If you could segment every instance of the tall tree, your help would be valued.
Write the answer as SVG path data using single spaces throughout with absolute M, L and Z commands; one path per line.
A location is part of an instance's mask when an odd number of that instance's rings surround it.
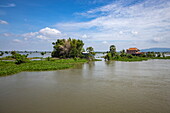
M 80 57 L 79 56 L 81 55 L 81 51 L 84 45 L 83 41 L 78 39 L 79 40 L 68 38 L 70 39 L 58 39 L 57 42 L 55 42 L 51 43 L 55 46 L 53 46 L 54 49 L 52 53 L 52 57 L 68 58 Z
M 110 52 L 112 57 L 115 56 L 116 52 L 116 46 L 115 45 L 111 45 L 110 48 Z

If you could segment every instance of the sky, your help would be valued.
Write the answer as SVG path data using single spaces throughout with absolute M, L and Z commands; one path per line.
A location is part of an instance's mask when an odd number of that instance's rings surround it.
M 170 0 L 0 0 L 0 50 L 31 50 L 52 51 L 53 47 L 52 42 L 54 42 L 58 39 L 63 39 L 73 38 L 82 40 L 85 44 L 84 48 L 91 46 L 93 47 L 95 51 L 108 51 L 110 46 L 111 45 L 115 45 L 118 51 L 124 49 L 132 47 L 136 47 L 140 49 L 153 48 L 153 47 L 170 48 Z

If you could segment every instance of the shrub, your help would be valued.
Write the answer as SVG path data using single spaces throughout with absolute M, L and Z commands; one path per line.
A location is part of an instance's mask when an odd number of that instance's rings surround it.
M 14 57 L 16 60 L 16 62 L 14 63 L 19 64 L 28 62 L 27 55 L 15 54 Z
M 106 53 L 108 54 L 104 57 L 105 59 L 106 60 L 112 60 L 112 56 L 111 53 Z

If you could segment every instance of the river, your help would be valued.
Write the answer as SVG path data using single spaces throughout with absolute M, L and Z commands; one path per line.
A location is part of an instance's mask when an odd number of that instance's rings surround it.
M 35 72 L 23 72 L 10 76 L 4 77 L 0 77 L 0 113 L 169 113 L 170 111 L 170 60 L 147 60 L 149 61 L 135 62 L 123 62 L 115 61 L 107 62 L 103 61 L 93 62 L 77 65 L 75 68 L 62 70 L 53 71 Z

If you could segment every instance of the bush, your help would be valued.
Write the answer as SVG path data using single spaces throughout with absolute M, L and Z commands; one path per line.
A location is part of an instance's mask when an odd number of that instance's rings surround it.
M 130 53 L 129 55 L 128 53 L 127 58 L 133 58 L 133 57 Z
M 28 62 L 27 55 L 15 54 L 14 57 L 16 60 L 16 62 L 14 63 L 19 64 Z
M 51 61 L 51 57 L 47 57 L 46 59 L 47 61 Z
M 105 59 L 106 60 L 112 60 L 112 56 L 111 53 L 106 53 L 108 54 L 104 57 Z

